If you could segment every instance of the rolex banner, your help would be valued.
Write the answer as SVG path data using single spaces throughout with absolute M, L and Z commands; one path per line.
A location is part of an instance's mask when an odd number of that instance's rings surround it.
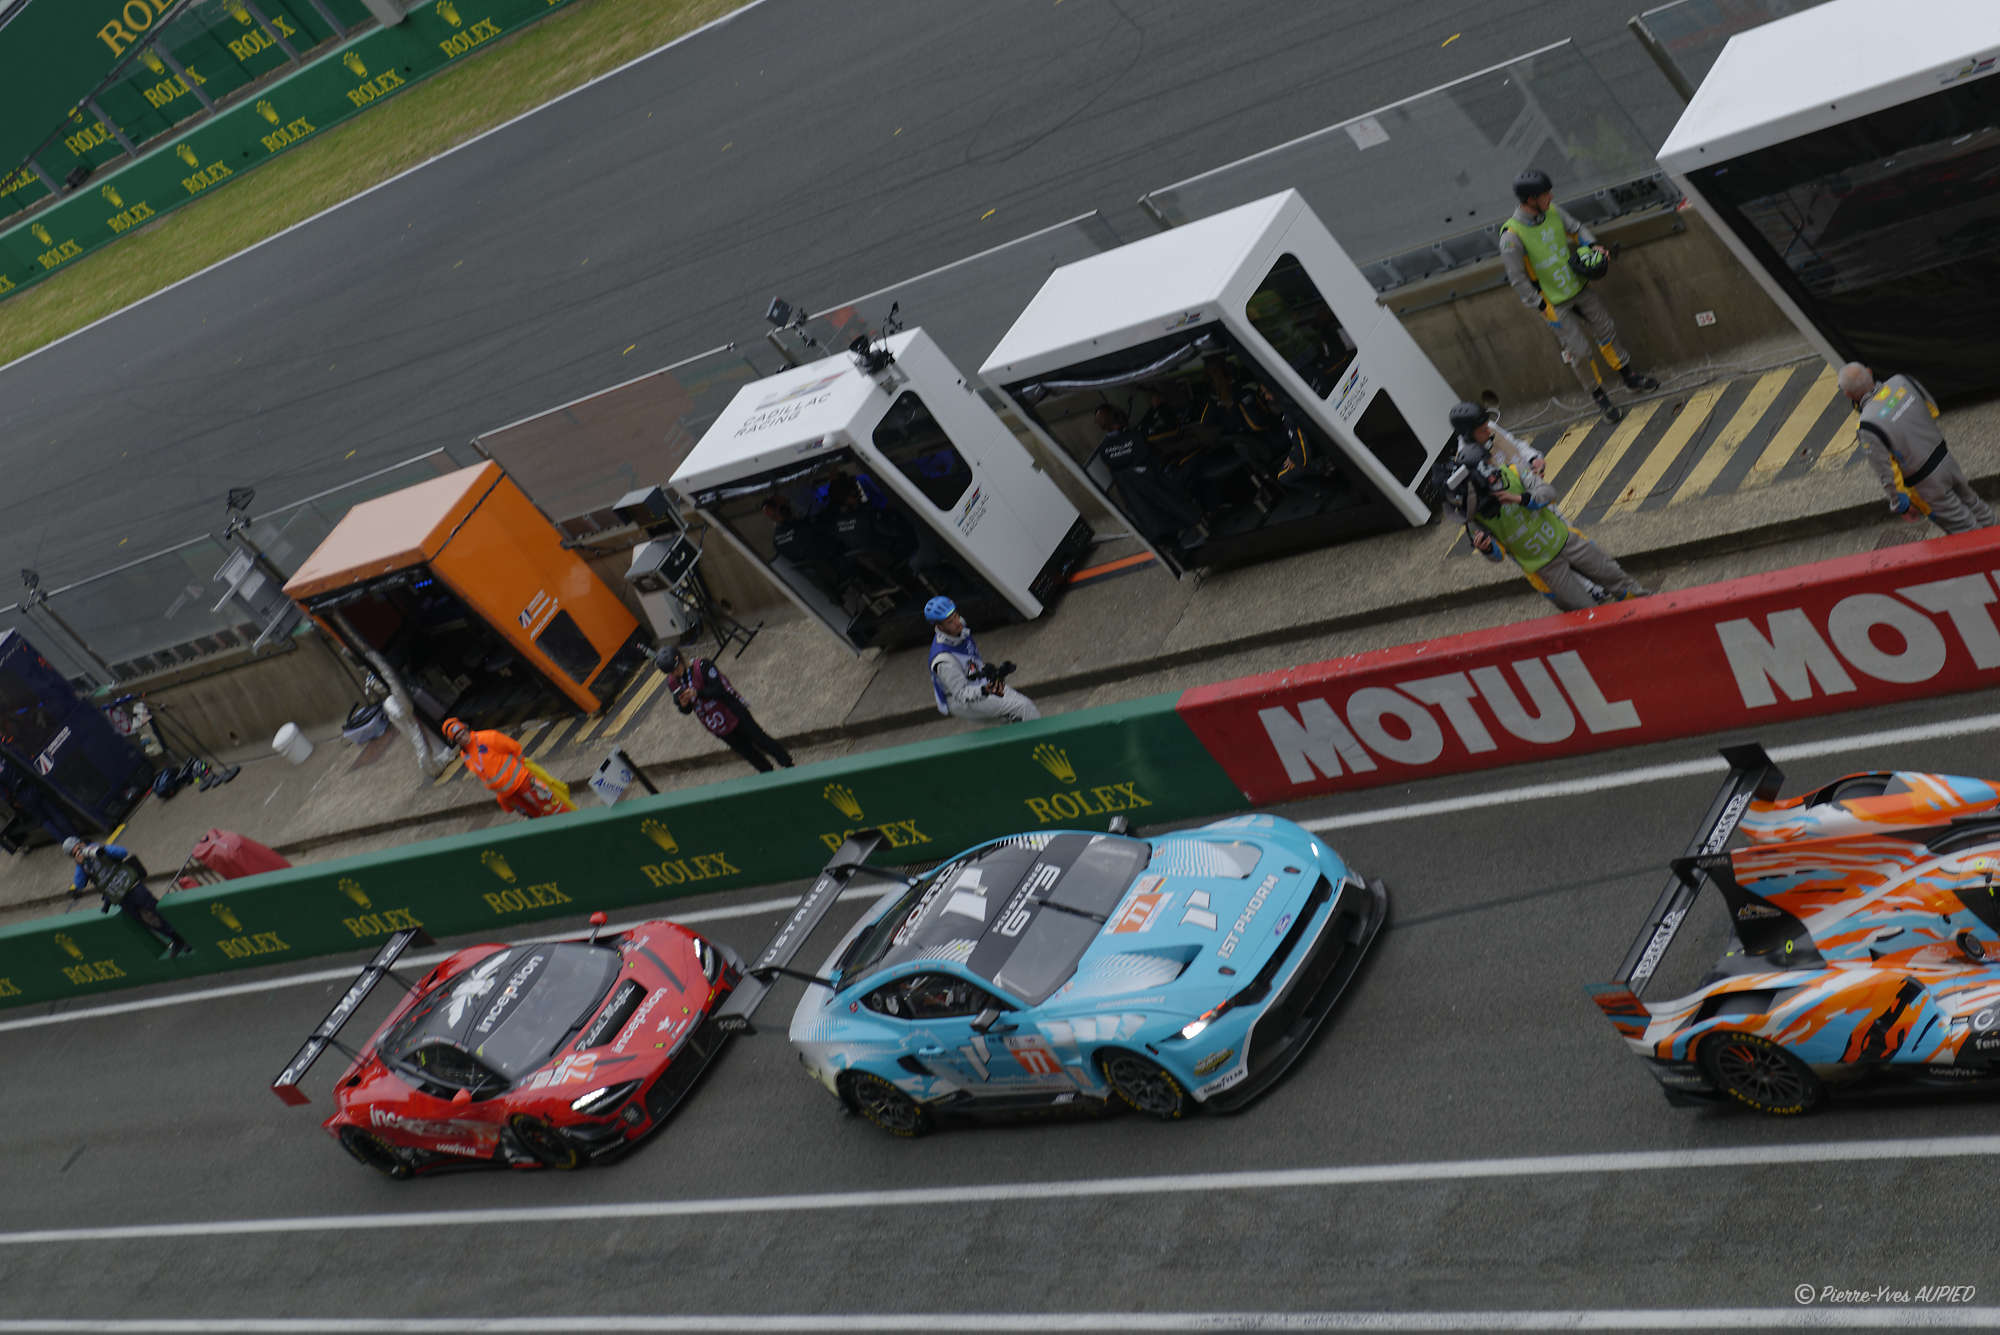
M 167 895 L 161 910 L 197 953 L 163 962 L 160 942 L 124 917 L 75 914 L 0 928 L 0 1006 L 24 1004 L 311 956 L 374 949 L 393 931 L 421 925 L 435 937 L 490 931 L 518 923 L 651 905 L 671 917 L 673 898 L 809 879 L 852 831 L 875 827 L 885 836 L 875 864 L 906 866 L 933 863 L 979 841 L 1015 833 L 1066 829 L 1101 831 L 1119 814 L 1141 827 L 1235 810 L 1241 796 L 1181 721 L 1172 693 L 1027 724 L 965 734 L 666 794 Z

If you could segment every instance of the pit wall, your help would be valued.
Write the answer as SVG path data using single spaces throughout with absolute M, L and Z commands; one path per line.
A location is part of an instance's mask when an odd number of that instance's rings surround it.
M 946 738 L 655 797 L 170 894 L 162 910 L 198 953 L 166 963 L 153 936 L 120 915 L 82 912 L 0 928 L 0 1006 L 23 1005 L 377 946 L 391 931 L 420 924 L 437 937 L 486 931 L 513 924 L 803 878 L 815 872 L 851 830 L 878 826 L 888 838 L 878 863 L 932 862 L 997 834 L 1036 829 L 1103 829 L 1112 815 L 1126 812 L 1135 823 L 1174 821 L 1230 810 L 1241 797 L 1176 714 L 1177 696 L 1168 694 L 1035 723 Z
M 232 882 L 168 896 L 164 910 L 198 954 L 167 964 L 150 934 L 122 917 L 78 913 L 0 928 L 0 1006 L 17 1006 L 375 946 L 394 929 L 422 925 L 438 937 L 805 878 L 856 828 L 885 831 L 884 864 L 930 863 L 982 840 L 1017 831 L 1102 828 L 1114 814 L 1146 827 L 1318 795 L 1703 734 L 1752 734 L 1766 723 L 2000 685 L 2000 531 L 1988 530 L 1421 644 L 1364 654 L 1004 728 L 946 738 Z

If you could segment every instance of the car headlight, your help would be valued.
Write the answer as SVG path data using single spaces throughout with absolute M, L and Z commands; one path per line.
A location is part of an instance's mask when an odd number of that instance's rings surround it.
M 1180 1037 L 1185 1040 L 1192 1040 L 1201 1034 L 1208 1026 L 1210 1022 L 1209 1018 L 1205 1016 L 1193 1021 L 1184 1026 L 1180 1032 Z
M 710 983 L 714 983 L 721 977 L 723 970 L 721 956 L 704 940 L 696 936 L 693 940 L 693 947 L 699 964 L 705 977 Z
M 592 1115 L 607 1113 L 632 1094 L 642 1082 L 634 1080 L 611 1086 L 595 1089 L 572 1101 L 571 1109 L 579 1114 Z

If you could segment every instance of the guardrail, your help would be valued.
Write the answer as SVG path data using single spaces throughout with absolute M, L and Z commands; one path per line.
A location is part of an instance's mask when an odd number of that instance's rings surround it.
M 851 830 L 876 826 L 886 833 L 885 862 L 916 863 L 940 859 L 982 839 L 1018 830 L 1103 827 L 1112 814 L 1127 813 L 1138 823 L 1183 819 L 1232 809 L 1241 796 L 1182 721 L 1169 694 L 1032 723 L 940 739 L 562 816 L 170 894 L 162 905 L 169 920 L 197 949 L 195 956 L 163 962 L 157 940 L 124 917 L 79 912 L 0 928 L 0 1006 L 23 1005 L 374 946 L 398 928 L 421 925 L 437 937 L 810 876 Z

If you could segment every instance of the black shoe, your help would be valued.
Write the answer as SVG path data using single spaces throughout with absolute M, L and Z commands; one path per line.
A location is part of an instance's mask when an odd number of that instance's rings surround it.
M 1641 392 L 1649 392 L 1659 389 L 1659 384 L 1655 378 L 1626 367 L 1620 371 L 1623 382 L 1627 388 Z
M 1601 387 L 1592 391 L 1592 398 L 1606 421 L 1614 424 L 1620 422 L 1623 417 L 1622 411 L 1612 403 L 1608 395 Z

